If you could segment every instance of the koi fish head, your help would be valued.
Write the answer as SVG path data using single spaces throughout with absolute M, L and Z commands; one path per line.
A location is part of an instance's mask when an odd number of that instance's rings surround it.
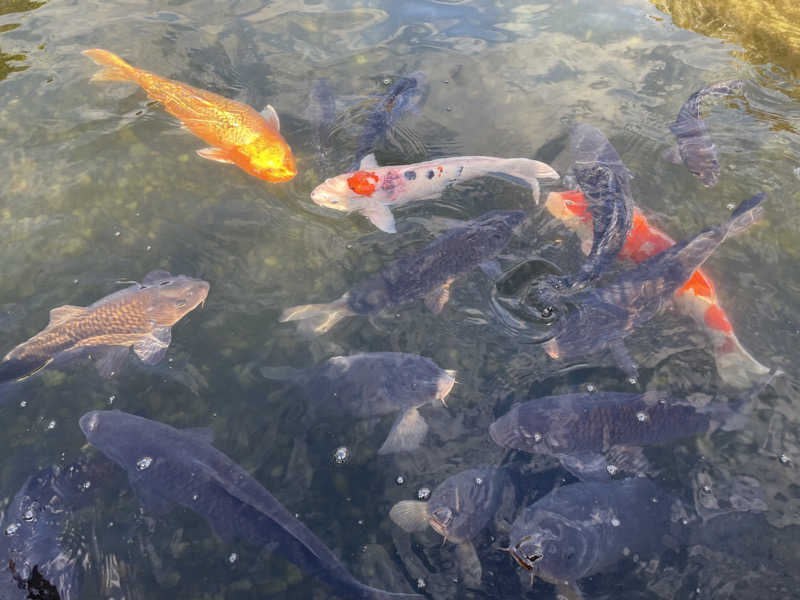
M 252 143 L 245 147 L 242 152 L 245 156 L 248 164 L 245 168 L 249 172 L 262 179 L 272 182 L 285 182 L 294 178 L 297 173 L 295 159 L 290 147 L 282 138 L 276 139 L 259 138 Z
M 161 327 L 170 327 L 205 301 L 211 285 L 203 280 L 192 278 L 182 275 L 168 277 L 146 284 L 141 291 L 147 295 L 147 314 L 150 321 L 155 325 Z
M 316 204 L 331 209 L 343 212 L 350 212 L 359 208 L 361 199 L 370 197 L 377 188 L 379 178 L 377 174 L 365 171 L 358 171 L 354 173 L 343 174 L 326 180 L 312 191 L 311 198 Z

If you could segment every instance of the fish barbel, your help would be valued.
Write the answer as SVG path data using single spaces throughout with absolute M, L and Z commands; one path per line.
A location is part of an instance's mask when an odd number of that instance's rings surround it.
M 214 161 L 234 164 L 250 174 L 270 182 L 283 182 L 291 180 L 296 174 L 295 159 L 289 146 L 279 132 L 280 126 L 278 115 L 273 107 L 269 104 L 261 114 L 249 106 L 214 93 L 156 75 L 148 71 L 136 68 L 112 53 L 101 49 L 90 49 L 82 52 L 97 64 L 107 67 L 94 75 L 91 81 L 122 81 L 136 83 L 146 90 L 150 98 L 163 103 L 166 110 L 180 120 L 184 127 L 208 143 L 210 147 L 196 151 L 199 156 Z

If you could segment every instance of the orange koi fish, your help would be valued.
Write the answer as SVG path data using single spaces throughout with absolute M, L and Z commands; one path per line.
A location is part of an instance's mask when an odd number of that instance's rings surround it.
M 760 363 L 743 348 L 734 333 L 732 325 L 719 303 L 714 285 L 702 270 L 698 269 L 675 294 L 676 305 L 683 313 L 688 315 L 708 333 L 713 346 L 715 359 L 720 376 L 727 384 L 739 387 L 748 387 L 752 376 L 762 376 L 769 373 L 769 369 Z M 592 217 L 587 208 L 584 196 L 579 190 L 550 193 L 545 204 L 549 212 L 577 234 L 581 242 L 581 250 L 588 255 L 593 238 Z M 632 228 L 618 257 L 640 263 L 674 245 L 675 241 L 666 234 L 650 224 L 639 209 L 635 208 Z
M 289 146 L 279 132 L 280 125 L 276 110 L 269 104 L 261 114 L 244 104 L 186 84 L 160 77 L 148 71 L 135 68 L 111 52 L 100 49 L 90 49 L 82 52 L 97 64 L 107 67 L 94 75 L 91 81 L 124 81 L 136 83 L 146 90 L 149 97 L 163 103 L 167 111 L 178 118 L 185 128 L 211 145 L 196 152 L 201 157 L 219 162 L 234 164 L 250 174 L 271 182 L 283 182 L 291 180 L 296 174 L 295 159 Z

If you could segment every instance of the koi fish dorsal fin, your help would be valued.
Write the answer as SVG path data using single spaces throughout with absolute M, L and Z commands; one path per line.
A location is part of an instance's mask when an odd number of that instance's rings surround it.
M 273 106 L 268 104 L 260 113 L 263 118 L 277 131 L 281 130 L 280 129 L 280 123 L 278 115 L 276 111 Z
M 72 305 L 64 305 L 59 307 L 53 308 L 50 312 L 50 318 L 48 326 L 52 326 L 57 325 L 66 321 L 69 319 L 82 315 L 86 310 L 86 308 Z
M 378 164 L 374 153 L 370 153 L 363 158 L 362 159 L 359 165 L 359 170 L 369 170 L 378 168 Z

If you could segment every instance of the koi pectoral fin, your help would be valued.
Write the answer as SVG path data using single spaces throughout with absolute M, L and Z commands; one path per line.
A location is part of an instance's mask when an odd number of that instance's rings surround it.
M 156 364 L 162 360 L 171 341 L 171 328 L 167 327 L 162 327 L 154 330 L 151 334 L 133 344 L 134 353 L 145 363 L 151 365 Z
M 450 287 L 452 283 L 452 280 L 448 280 L 445 284 L 429 293 L 425 296 L 424 301 L 426 307 L 434 314 L 438 314 L 441 312 L 448 301 L 450 296 Z
M 404 451 L 409 452 L 417 449 L 426 435 L 428 430 L 428 425 L 416 408 L 410 408 L 400 416 L 393 426 L 386 440 L 378 451 L 378 454 L 386 454 Z
M 203 158 L 222 163 L 233 164 L 233 161 L 230 159 L 225 151 L 219 148 L 212 147 L 208 147 L 196 151 L 197 154 Z
M 362 214 L 368 218 L 377 228 L 387 233 L 396 233 L 396 227 L 395 220 L 390 210 L 382 204 L 377 204 L 368 208 L 362 209 Z
M 465 586 L 469 588 L 480 588 L 482 577 L 482 566 L 474 546 L 471 541 L 465 541 L 460 543 L 456 547 L 456 555 L 458 559 L 458 567 L 461 578 Z

